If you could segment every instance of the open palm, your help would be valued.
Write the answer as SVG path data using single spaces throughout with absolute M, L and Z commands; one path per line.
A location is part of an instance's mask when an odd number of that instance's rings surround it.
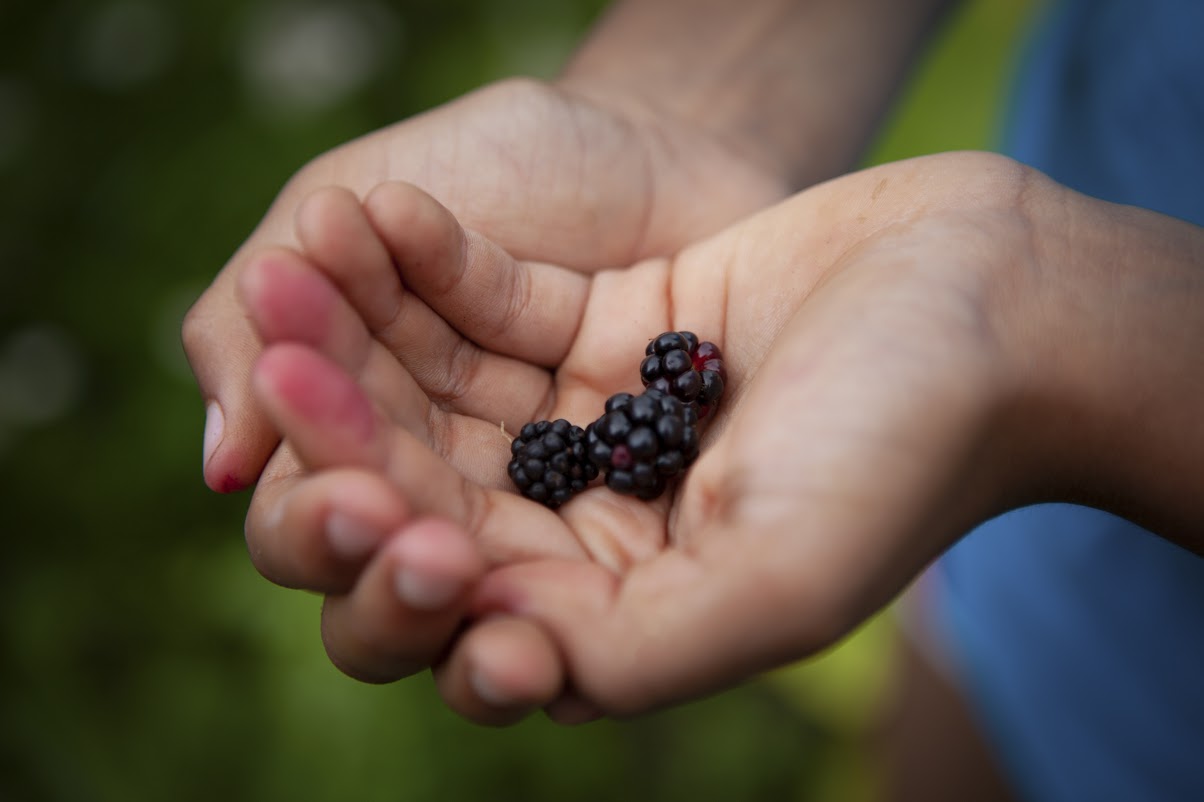
M 410 186 L 383 185 L 361 205 L 345 193 L 319 193 L 303 210 L 298 227 L 305 256 L 279 250 L 259 256 L 243 285 L 247 306 L 269 348 L 257 373 L 262 400 L 310 473 L 270 472 L 259 492 L 258 538 L 267 574 L 304 568 L 291 582 L 330 591 L 324 634 L 334 660 L 358 677 L 389 680 L 439 658 L 441 689 L 454 708 L 481 721 L 554 700 L 568 719 L 578 698 L 607 712 L 632 712 L 721 687 L 771 665 L 825 647 L 889 599 L 963 529 L 1002 502 L 983 456 L 1009 365 L 992 324 L 987 262 L 1029 260 L 1025 237 L 1014 165 L 991 157 L 957 154 L 878 168 L 817 187 L 669 258 L 586 275 L 549 264 L 514 261 L 505 251 L 459 226 L 445 210 Z M 678 488 L 650 503 L 591 488 L 555 513 L 517 496 L 505 475 L 510 432 L 528 420 L 562 417 L 582 424 L 597 417 L 608 394 L 640 387 L 636 368 L 649 338 L 670 329 L 690 329 L 725 348 L 729 393 L 704 434 L 703 454 Z M 370 484 L 395 501 L 372 501 L 380 530 L 441 522 L 406 554 L 387 544 L 360 563 L 333 560 L 316 544 L 324 515 Z M 409 610 L 392 591 L 396 564 L 409 558 L 463 582 L 444 610 Z M 478 622 L 452 642 L 466 612 Z

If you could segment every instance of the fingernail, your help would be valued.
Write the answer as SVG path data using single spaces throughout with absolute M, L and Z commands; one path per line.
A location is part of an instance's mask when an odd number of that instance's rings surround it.
M 224 416 L 221 406 L 215 401 L 210 401 L 206 408 L 206 419 L 203 440 L 203 464 L 207 465 L 224 437 Z
M 471 687 L 479 698 L 491 706 L 499 708 L 513 708 L 519 703 L 512 695 L 500 691 L 496 685 L 485 673 L 478 668 L 474 668 L 469 674 L 468 680 Z
M 326 532 L 331 549 L 339 556 L 348 560 L 356 560 L 368 555 L 381 540 L 379 532 L 343 512 L 335 511 L 328 516 L 326 524 Z
M 397 570 L 395 578 L 396 592 L 403 602 L 412 607 L 423 610 L 438 610 L 445 607 L 459 596 L 463 589 L 463 583 L 455 578 L 431 576 L 403 567 Z

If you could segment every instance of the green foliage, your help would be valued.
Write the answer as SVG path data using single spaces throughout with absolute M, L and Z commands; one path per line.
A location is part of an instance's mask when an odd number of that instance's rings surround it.
M 250 568 L 240 535 L 247 497 L 216 497 L 199 480 L 202 410 L 177 341 L 180 317 L 254 225 L 285 180 L 309 158 L 356 135 L 437 104 L 497 76 L 517 72 L 550 75 L 602 5 L 601 0 L 531 0 L 502 4 L 480 0 L 334 3 L 210 0 L 59 1 L 0 5 L 0 459 L 5 555 L 0 564 L 0 799 L 118 802 L 173 800 L 688 799 L 814 798 L 813 778 L 842 745 L 820 721 L 761 684 L 643 720 L 561 730 L 538 717 L 504 732 L 473 727 L 445 712 L 425 677 L 386 687 L 362 686 L 341 676 L 326 661 L 317 634 L 317 598 L 272 587 Z M 312 51 L 305 22 L 350 29 L 352 47 L 332 51 L 352 66 L 327 81 L 289 82 L 289 58 Z M 982 47 L 937 96 L 947 101 L 995 86 L 1000 59 Z M 1018 18 L 1009 3 L 982 3 L 1010 25 Z M 957 146 L 985 145 L 985 122 L 965 141 Z M 297 34 L 301 45 L 272 40 L 283 28 Z M 925 149 L 924 138 L 910 130 L 905 148 Z

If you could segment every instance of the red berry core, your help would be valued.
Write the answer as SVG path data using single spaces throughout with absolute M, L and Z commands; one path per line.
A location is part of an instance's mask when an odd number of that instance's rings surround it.
M 611 463 L 614 468 L 621 470 L 627 470 L 631 468 L 634 462 L 630 449 L 624 444 L 618 444 L 613 448 L 611 456 Z

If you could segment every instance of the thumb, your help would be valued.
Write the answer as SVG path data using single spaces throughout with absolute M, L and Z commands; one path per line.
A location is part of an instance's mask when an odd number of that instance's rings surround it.
M 224 273 L 187 313 L 182 328 L 183 346 L 206 407 L 203 449 L 203 476 L 207 485 L 217 492 L 234 492 L 250 486 L 255 482 L 280 439 L 267 416 L 255 400 L 251 382 L 252 367 L 261 349 L 258 339 L 236 300 L 229 274 Z

